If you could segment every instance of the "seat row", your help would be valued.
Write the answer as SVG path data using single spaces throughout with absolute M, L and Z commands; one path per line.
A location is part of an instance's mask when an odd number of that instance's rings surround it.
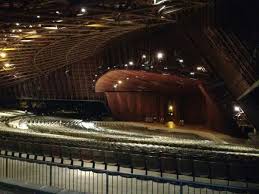
M 107 150 L 73 147 L 54 145 L 24 142 L 10 141 L 2 141 L 0 146 L 2 150 L 12 151 L 29 154 L 50 157 L 68 159 L 72 160 L 73 159 L 108 165 L 115 165 L 119 167 L 126 167 L 134 169 L 140 169 L 148 171 L 155 171 L 163 173 L 168 173 L 180 175 L 186 175 L 196 177 L 202 177 L 206 178 L 239 181 L 246 181 L 259 183 L 259 165 L 255 162 L 251 162 L 250 164 L 234 163 L 227 163 L 215 161 L 211 162 L 186 158 L 156 155 L 145 155 L 127 152 L 118 152 Z

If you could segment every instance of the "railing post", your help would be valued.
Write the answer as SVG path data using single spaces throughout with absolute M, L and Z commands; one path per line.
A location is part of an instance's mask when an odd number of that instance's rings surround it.
M 6 178 L 8 178 L 8 158 L 4 158 L 7 160 L 5 160 L 6 164 L 5 175 Z
M 109 176 L 110 175 L 106 174 L 106 194 L 110 193 L 109 192 Z
M 183 194 L 183 185 L 181 181 L 180 186 L 180 194 Z
M 50 179 L 50 186 L 52 186 L 52 165 L 50 165 L 50 175 L 49 173 Z

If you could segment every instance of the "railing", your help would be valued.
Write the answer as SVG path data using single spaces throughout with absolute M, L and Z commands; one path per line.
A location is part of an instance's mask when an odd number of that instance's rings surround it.
M 178 193 L 176 194 L 199 193 L 211 193 L 215 194 L 224 191 L 231 193 L 255 193 L 259 190 L 238 187 L 228 186 L 206 183 L 201 183 L 170 178 L 133 174 L 129 173 L 115 172 L 102 169 L 96 169 L 85 166 L 84 162 L 75 163 L 69 164 L 57 162 L 53 158 L 49 161 L 38 160 L 25 158 L 19 158 L 11 156 L 3 155 L 0 158 L 0 178 L 9 179 L 40 185 L 47 185 L 52 187 L 63 188 L 68 190 L 87 193 L 114 194 L 130 194 L 134 193 L 135 194 L 139 193 L 144 194 L 171 194 Z

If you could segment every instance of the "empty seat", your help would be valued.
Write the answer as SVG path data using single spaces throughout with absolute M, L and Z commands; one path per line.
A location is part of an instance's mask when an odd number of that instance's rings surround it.
M 145 169 L 146 166 L 145 157 L 141 156 L 143 155 L 136 154 L 132 154 L 131 157 L 132 168 L 137 169 Z
M 67 158 L 71 159 L 71 152 L 70 147 L 64 146 L 62 146 L 61 149 L 61 157 L 63 158 Z
M 51 148 L 51 153 L 52 157 L 61 157 L 61 150 L 60 146 L 52 145 Z
M 116 152 L 110 151 L 105 151 L 105 163 L 108 164 L 113 165 L 117 164 L 117 157 Z
M 184 175 L 192 175 L 193 173 L 193 163 L 191 159 L 187 159 L 179 158 L 177 160 L 178 173 Z
M 121 153 L 117 153 L 117 162 L 119 166 L 126 167 L 131 167 L 131 158 L 130 154 L 123 152 L 119 152 Z
M 42 148 L 43 156 L 52 156 L 52 153 L 51 146 L 47 144 L 42 144 Z
M 158 157 L 152 156 L 147 156 L 145 157 L 146 161 L 146 166 L 147 170 L 158 171 L 162 170 L 161 169 L 160 161 Z
M 71 154 L 71 158 L 74 159 L 80 159 L 81 157 L 80 153 L 80 149 L 78 148 L 72 147 L 74 148 L 70 148 Z
M 210 162 L 211 170 L 211 178 L 218 179 L 224 179 L 224 180 L 228 179 L 227 164 L 226 164 L 222 162 Z
M 258 164 L 249 164 L 247 167 L 247 180 L 250 182 L 255 183 L 259 183 L 259 168 Z
M 19 142 L 19 153 L 27 153 L 27 148 L 26 143 L 22 142 Z
M 161 164 L 161 168 L 162 172 L 169 173 L 176 173 L 177 171 L 177 160 L 174 158 L 166 157 L 162 157 L 160 158 Z
M 229 179 L 235 181 L 242 181 L 246 180 L 247 174 L 247 170 L 246 166 L 238 163 L 230 163 L 229 166 Z
M 104 163 L 105 159 L 104 151 L 102 150 L 93 150 L 93 161 L 99 163 Z
M 210 172 L 209 167 L 209 162 L 205 161 L 194 160 L 193 162 L 195 163 L 193 164 L 194 170 L 194 175 L 198 177 L 209 177 Z
M 93 150 L 86 148 L 81 148 L 81 160 L 90 161 L 94 160 L 93 159 Z

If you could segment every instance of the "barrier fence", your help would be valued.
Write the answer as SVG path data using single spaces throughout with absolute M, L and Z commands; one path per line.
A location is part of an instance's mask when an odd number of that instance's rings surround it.
M 126 194 L 172 194 L 207 193 L 211 193 L 215 194 L 220 193 L 258 193 L 258 190 L 244 187 L 236 187 L 225 185 L 220 185 L 205 183 L 201 183 L 190 181 L 168 178 L 134 174 L 130 173 L 125 173 L 117 171 L 110 171 L 102 169 L 97 169 L 90 167 L 86 167 L 84 161 L 78 161 L 77 165 L 70 163 L 71 161 L 66 162 L 56 161 L 53 157 L 48 161 L 40 159 L 34 159 L 12 156 L 7 154 L 7 155 L 0 155 L 0 178 L 5 179 L 10 179 L 18 181 L 25 182 L 42 186 L 43 185 L 60 188 L 72 191 L 97 194 Z

